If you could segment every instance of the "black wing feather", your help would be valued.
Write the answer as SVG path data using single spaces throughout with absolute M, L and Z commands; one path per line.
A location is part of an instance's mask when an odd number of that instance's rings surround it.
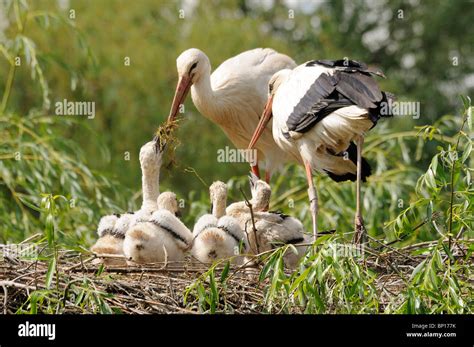
M 342 68 L 353 69 L 362 70 L 366 70 L 368 69 L 366 64 L 365 63 L 354 60 L 346 59 L 341 59 L 337 60 L 314 60 L 307 63 L 306 66 L 309 66 L 320 65 L 332 68 L 337 68 L 335 67 Z
M 305 95 L 294 108 L 292 114 L 288 117 L 287 126 L 290 131 L 299 131 L 295 129 L 305 129 L 299 132 L 304 132 L 308 130 L 323 118 L 318 118 L 318 114 L 310 111 L 312 109 L 322 109 L 328 106 L 328 102 L 321 102 L 332 94 L 335 88 L 336 81 L 333 77 L 327 74 L 321 74 L 310 87 Z
M 335 78 L 337 81 L 336 90 L 350 100 L 359 107 L 368 109 L 377 107 L 376 103 L 380 102 L 382 98 L 382 94 L 375 80 L 367 75 L 358 72 L 350 73 L 340 71 L 336 71 Z
M 373 69 L 367 66 L 365 63 L 354 60 L 344 59 L 340 59 L 338 60 L 317 60 L 309 61 L 305 66 L 312 66 L 319 65 L 327 67 L 336 69 L 342 71 L 351 72 L 358 71 L 362 73 L 376 75 L 385 78 L 385 76 L 382 71 Z
M 337 154 L 333 153 L 329 150 L 327 151 L 336 156 L 340 156 L 347 155 L 348 159 L 352 161 L 353 163 L 357 165 L 357 147 L 355 143 L 351 142 L 349 146 L 346 150 L 342 152 Z M 349 180 L 351 181 L 355 181 L 357 177 L 355 173 L 351 173 L 349 172 L 342 175 L 339 175 L 329 171 L 330 170 L 325 170 L 329 177 L 333 180 L 337 182 L 341 182 Z M 363 182 L 366 182 L 367 177 L 371 175 L 371 167 L 367 160 L 362 157 L 361 164 L 361 178 Z
M 289 131 L 304 133 L 308 131 L 325 117 L 340 108 L 355 105 L 367 109 L 371 119 L 375 125 L 380 116 L 380 103 L 387 100 L 387 94 L 381 91 L 377 83 L 371 76 L 371 74 L 383 75 L 382 73 L 369 69 L 366 64 L 353 60 L 344 60 L 316 60 L 308 62 L 306 66 L 322 65 L 328 67 L 336 69 L 332 76 L 328 74 L 324 73 L 319 76 L 310 87 L 305 95 L 294 108 L 286 123 Z M 288 138 L 290 135 L 286 132 L 284 135 Z

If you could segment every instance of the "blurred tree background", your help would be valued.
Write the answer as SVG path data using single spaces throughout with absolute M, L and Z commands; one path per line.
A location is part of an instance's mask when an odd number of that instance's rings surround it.
M 32 71 L 25 64 L 17 68 L 12 90 L 5 111 L 27 114 L 34 110 L 45 113 L 53 124 L 60 116 L 54 115 L 54 103 L 58 101 L 95 101 L 96 112 L 95 119 L 79 116 L 50 135 L 71 140 L 82 154 L 86 166 L 115 180 L 112 190 L 124 185 L 136 193 L 140 187 L 140 172 L 138 158 L 139 147 L 151 138 L 154 131 L 167 117 L 177 80 L 175 59 L 185 48 L 198 47 L 208 54 L 214 69 L 226 59 L 243 51 L 257 47 L 271 47 L 293 57 L 298 64 L 311 59 L 334 59 L 346 56 L 379 67 L 389 78 L 380 82 L 384 90 L 394 92 L 400 100 L 416 101 L 421 103 L 421 118 L 399 117 L 384 121 L 381 132 L 411 130 L 418 124 L 431 124 L 443 115 L 459 109 L 459 94 L 471 95 L 474 87 L 474 28 L 472 24 L 474 5 L 473 1 L 369 0 L 333 1 L 289 0 L 226 0 L 138 1 L 116 0 L 87 1 L 83 0 L 40 0 L 27 2 L 19 0 L 12 2 L 36 15 L 21 31 L 35 43 L 37 61 L 43 72 L 45 89 L 31 82 Z M 207 189 L 200 177 L 208 184 L 217 179 L 226 181 L 234 177 L 244 177 L 249 170 L 246 164 L 218 164 L 217 150 L 231 144 L 218 128 L 199 114 L 189 97 L 178 134 L 181 143 L 176 152 L 176 166 L 163 172 L 163 189 L 171 189 L 186 197 L 192 192 L 207 196 Z M 12 23 L 17 15 L 11 0 L 0 0 L 0 43 L 5 42 L 19 30 Z M 416 141 L 404 149 L 416 168 L 425 170 L 431 159 L 430 153 L 415 161 Z M 0 63 L 0 92 L 7 88 L 9 64 L 4 59 Z M 425 148 L 434 155 L 437 146 L 430 143 Z M 42 11 L 52 11 L 58 18 L 42 15 Z
M 214 68 L 226 59 L 242 51 L 258 47 L 272 47 L 291 56 L 299 63 L 312 59 L 348 57 L 379 66 L 389 78 L 382 83 L 384 89 L 394 92 L 400 100 L 420 101 L 422 114 L 418 122 L 425 125 L 451 110 L 456 105 L 458 93 L 469 94 L 474 87 L 474 28 L 471 21 L 474 16 L 474 4 L 466 1 L 254 1 L 245 0 L 209 1 L 165 1 L 145 0 L 134 2 L 123 0 L 79 1 L 50 1 L 41 0 L 28 3 L 32 10 L 54 9 L 68 17 L 73 8 L 72 22 L 82 34 L 80 44 L 88 45 L 91 54 L 88 58 L 78 47 L 74 33 L 52 23 L 47 31 L 40 30 L 37 23 L 26 29 L 46 56 L 60 60 L 62 64 L 47 63 L 44 69 L 48 80 L 53 111 L 54 102 L 64 100 L 95 101 L 96 117 L 91 121 L 84 117 L 80 121 L 99 132 L 100 138 L 84 137 L 80 125 L 74 125 L 63 134 L 56 134 L 73 138 L 84 151 L 91 166 L 116 176 L 126 186 L 138 188 L 140 175 L 137 155 L 141 145 L 151 137 L 154 129 L 167 117 L 177 80 L 175 59 L 185 48 L 196 47 L 207 53 Z M 190 166 L 209 183 L 216 178 L 226 180 L 233 176 L 245 174 L 249 168 L 244 164 L 217 164 L 217 149 L 231 144 L 217 127 L 199 114 L 189 99 L 179 135 L 182 141 L 177 153 L 178 169 L 172 173 L 164 173 L 165 185 L 182 193 L 205 188 L 196 175 L 184 170 Z M 19 69 L 9 107 L 26 112 L 33 107 L 38 107 L 38 89 L 31 85 L 27 69 Z M 392 119 L 389 126 L 397 129 L 410 129 L 413 125 L 413 119 Z M 0 77 L 5 77 L 7 68 L 1 65 Z M 0 78 L 0 89 L 4 88 L 5 78 Z M 126 152 L 130 152 L 130 161 L 124 160 Z M 125 65 L 126 56 L 130 58 L 130 66 Z

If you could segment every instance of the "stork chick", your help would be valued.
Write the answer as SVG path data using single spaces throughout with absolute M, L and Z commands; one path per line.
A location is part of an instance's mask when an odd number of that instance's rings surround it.
M 164 192 L 158 196 L 157 204 L 158 210 L 154 212 L 149 220 L 135 225 L 126 232 L 123 248 L 125 256 L 131 263 L 172 262 L 184 261 L 185 252 L 190 246 L 192 242 L 192 235 L 190 231 L 176 216 L 178 209 L 178 205 L 176 195 L 170 192 Z
M 129 228 L 136 224 L 149 220 L 152 214 L 157 208 L 157 200 L 159 193 L 159 175 L 162 159 L 162 151 L 155 151 L 155 141 L 150 141 L 141 147 L 139 157 L 142 175 L 142 187 L 143 195 L 141 209 L 135 212 L 129 212 L 122 214 L 110 215 L 102 217 L 99 223 L 98 229 L 99 239 L 91 249 L 95 254 L 106 254 L 123 255 L 123 242 L 126 233 Z M 108 264 L 123 263 L 120 259 L 105 258 L 104 263 Z
M 118 222 L 123 217 L 117 213 L 113 215 L 109 215 L 102 217 L 99 223 L 97 231 L 99 238 L 95 244 L 91 247 L 91 251 L 97 254 L 119 255 L 123 255 L 123 241 L 126 230 L 120 229 Z M 107 265 L 123 265 L 124 261 L 119 258 L 104 258 L 100 261 Z
M 193 233 L 194 241 L 192 251 L 192 256 L 202 263 L 211 263 L 219 259 L 232 258 L 232 263 L 242 263 L 242 257 L 233 257 L 239 254 L 247 251 L 247 243 L 245 235 L 239 225 L 238 221 L 229 216 L 224 216 L 226 207 L 227 193 L 227 187 L 223 182 L 217 181 L 210 186 L 210 194 L 212 205 L 212 214 L 207 214 L 199 218 L 194 228 Z
M 248 235 L 249 246 L 252 253 L 256 254 L 274 249 L 287 244 L 294 244 L 297 250 L 297 255 L 293 252 L 289 251 L 284 255 L 285 264 L 291 268 L 295 267 L 300 258 L 304 255 L 307 247 L 298 244 L 309 242 L 310 238 L 305 233 L 302 223 L 296 218 L 278 212 L 266 211 L 265 207 L 269 205 L 271 194 L 271 188 L 265 181 L 259 180 L 257 176 L 251 174 L 250 181 L 252 196 L 251 204 L 253 215 L 253 223 L 249 207 L 243 202 L 234 203 L 227 208 L 227 214 L 233 216 L 239 220 L 240 226 Z

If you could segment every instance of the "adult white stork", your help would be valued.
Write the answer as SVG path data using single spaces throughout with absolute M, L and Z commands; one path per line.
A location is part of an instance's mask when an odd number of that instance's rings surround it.
M 183 52 L 177 59 L 177 67 L 179 78 L 168 120 L 174 121 L 190 89 L 193 102 L 201 114 L 219 126 L 237 149 L 246 149 L 263 110 L 267 98 L 266 91 L 268 83 L 273 74 L 282 69 L 297 67 L 295 63 L 291 58 L 272 49 L 266 48 L 258 48 L 244 52 L 225 61 L 211 74 L 211 65 L 208 57 L 200 49 L 192 48 Z M 298 160 L 276 146 L 269 127 L 268 131 L 263 132 L 261 139 L 256 146 L 259 163 L 265 160 L 267 179 L 268 181 L 272 172 L 286 162 Z M 252 169 L 258 176 L 258 163 L 254 163 Z
M 380 90 L 372 75 L 384 76 L 381 72 L 368 68 L 366 64 L 351 60 L 344 59 L 335 61 L 325 60 L 310 61 L 292 70 L 286 69 L 277 72 L 270 80 L 268 87 L 269 96 L 262 116 L 248 147 L 253 148 L 273 115 L 273 135 L 276 143 L 284 151 L 298 156 L 305 169 L 309 187 L 308 191 L 313 221 L 313 235 L 317 236 L 318 197 L 312 178 L 313 171 L 326 172 L 334 181 L 357 180 L 357 198 L 355 222 L 355 242 L 362 242 L 364 231 L 360 202 L 360 182 L 365 181 L 371 172 L 370 166 L 361 155 L 365 132 L 375 126 L 379 118 L 386 115 L 380 115 L 381 105 L 393 96 Z

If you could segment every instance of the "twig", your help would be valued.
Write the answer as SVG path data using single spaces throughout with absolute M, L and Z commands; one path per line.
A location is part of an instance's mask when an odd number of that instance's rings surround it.
M 414 258 L 407 254 L 404 254 L 400 252 L 394 248 L 387 245 L 375 238 L 369 235 L 367 235 L 370 239 L 376 242 L 381 245 L 381 246 L 390 250 L 400 255 L 400 256 L 409 258 L 411 260 L 415 260 Z
M 6 286 L 5 285 L 1 285 L 4 291 L 4 313 L 6 316 L 7 312 L 8 295 L 8 290 Z
M 34 286 L 26 285 L 22 283 L 12 282 L 14 281 L 5 280 L 7 281 L 0 281 L 0 286 L 13 287 L 24 289 L 36 290 Z
M 249 208 L 251 217 L 252 225 L 252 229 L 254 234 L 256 249 L 256 253 L 259 253 L 259 244 L 257 236 L 257 230 L 255 224 L 255 220 L 253 211 L 253 207 L 249 200 L 247 198 L 245 193 L 241 187 L 240 190 L 244 198 L 246 206 Z
M 454 195 L 454 176 L 455 166 L 458 160 L 458 152 L 457 152 L 461 137 L 461 134 L 466 123 L 468 114 L 467 109 L 464 113 L 463 121 L 460 129 L 457 135 L 457 138 L 454 150 L 455 156 L 453 159 L 451 167 L 450 188 L 450 204 L 449 211 L 450 209 L 449 218 L 448 228 L 449 244 L 449 249 L 451 249 L 452 239 L 452 229 L 453 217 Z

